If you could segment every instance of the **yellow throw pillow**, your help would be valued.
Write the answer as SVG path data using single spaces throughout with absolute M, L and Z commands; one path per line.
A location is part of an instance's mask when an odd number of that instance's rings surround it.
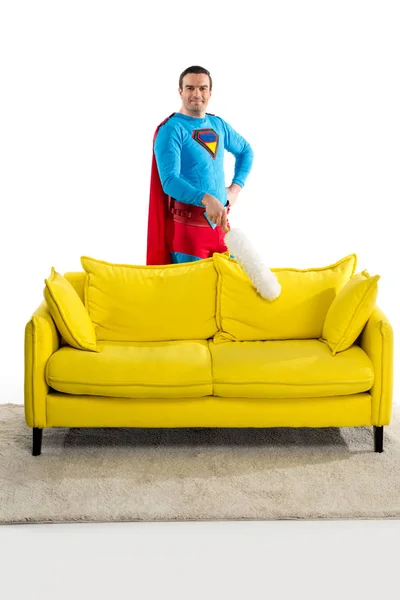
M 261 297 L 244 271 L 235 259 L 216 253 L 213 258 L 218 272 L 217 309 L 216 317 L 219 331 L 214 339 L 214 343 L 229 340 L 239 341 L 320 338 L 327 312 L 336 295 L 355 272 L 357 258 L 354 253 L 333 264 L 322 268 L 312 268 L 303 270 L 294 268 L 280 268 L 272 269 L 282 287 L 281 295 L 271 302 Z
M 93 324 L 85 307 L 71 283 L 64 277 L 55 271 L 53 266 L 49 278 L 45 280 L 44 296 L 48 306 L 51 315 L 60 333 L 66 342 L 71 346 L 78 349 L 97 352 L 97 340 Z
M 338 294 L 331 305 L 326 316 L 321 341 L 325 342 L 329 347 L 333 355 L 349 348 L 355 341 L 360 334 L 366 323 L 370 317 L 376 304 L 376 300 L 378 291 L 378 281 L 381 277 L 377 275 L 371 277 L 366 270 L 353 276 Z
M 213 337 L 217 330 L 215 315 L 217 275 L 212 258 L 186 263 L 162 265 L 138 265 L 116 264 L 83 256 L 80 263 L 87 274 L 85 286 L 85 305 L 94 324 L 98 340 L 135 342 L 139 341 L 162 341 L 192 339 L 205 339 Z

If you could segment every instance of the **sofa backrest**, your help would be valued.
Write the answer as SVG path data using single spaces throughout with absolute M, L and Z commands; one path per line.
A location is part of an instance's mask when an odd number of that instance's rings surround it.
M 216 337 L 215 341 L 233 340 L 240 341 L 299 339 L 313 339 L 321 337 L 325 318 L 329 308 L 337 294 L 353 275 L 356 267 L 357 258 L 354 253 L 327 267 L 306 269 L 286 268 L 271 269 L 276 276 L 282 288 L 280 296 L 272 301 L 265 300 L 259 295 L 242 268 L 236 261 L 224 255 L 215 254 L 214 259 L 218 274 L 218 286 L 216 318 L 219 332 Z
M 282 287 L 281 295 L 271 302 L 260 297 L 238 262 L 222 254 L 214 254 L 214 258 L 177 265 L 151 266 L 119 265 L 82 256 L 81 262 L 86 272 L 66 272 L 65 276 L 77 292 L 86 307 L 93 322 L 98 340 L 121 341 L 157 341 L 181 339 L 206 339 L 214 337 L 215 341 L 239 341 L 289 339 L 308 339 L 320 337 L 327 312 L 334 298 L 354 273 L 357 261 L 356 254 L 350 255 L 333 264 L 323 268 L 305 269 L 282 268 L 272 269 Z
M 213 337 L 217 331 L 215 315 L 217 282 L 217 275 L 212 258 L 192 263 L 152 266 L 117 264 L 105 262 L 88 257 L 81 257 L 81 262 L 86 274 L 85 281 L 75 275 L 69 274 L 69 279 L 81 296 L 83 283 L 83 300 L 95 328 L 98 341 L 125 341 L 129 342 L 198 339 L 204 340 Z

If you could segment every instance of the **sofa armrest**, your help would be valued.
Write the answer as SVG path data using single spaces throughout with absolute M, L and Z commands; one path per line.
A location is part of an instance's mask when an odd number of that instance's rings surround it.
M 392 408 L 393 378 L 394 347 L 393 342 L 393 330 L 389 321 L 383 312 L 377 306 L 366 324 L 360 337 L 360 345 L 369 357 L 373 364 L 375 377 L 373 386 L 371 389 L 372 403 L 371 420 L 371 425 L 378 426 L 388 425 L 390 423 Z
M 45 372 L 48 359 L 60 346 L 60 335 L 51 316 L 45 301 L 44 300 L 34 313 L 25 328 L 24 365 L 24 395 L 25 417 L 27 426 L 41 428 L 46 427 L 46 399 L 49 388 L 46 382 Z

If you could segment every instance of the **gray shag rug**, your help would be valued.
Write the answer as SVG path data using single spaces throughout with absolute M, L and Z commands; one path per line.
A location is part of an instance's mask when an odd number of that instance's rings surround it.
M 42 456 L 31 456 L 32 430 L 26 427 L 22 405 L 0 405 L 0 523 L 49 523 L 82 522 L 250 520 L 305 519 L 367 519 L 400 518 L 400 406 L 394 411 L 391 425 L 385 428 L 384 453 L 373 452 L 373 428 L 279 429 L 48 429 L 43 432 Z

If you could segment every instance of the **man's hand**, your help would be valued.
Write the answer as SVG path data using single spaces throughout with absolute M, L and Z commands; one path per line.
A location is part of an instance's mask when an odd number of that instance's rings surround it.
M 240 192 L 241 188 L 238 184 L 232 182 L 231 186 L 227 187 L 226 190 L 227 198 L 230 206 L 233 206 L 237 200 L 239 192 Z
M 205 194 L 202 200 L 202 204 L 206 207 L 206 212 L 210 220 L 218 226 L 221 226 L 225 232 L 227 225 L 227 213 L 226 209 L 217 198 L 209 194 Z

